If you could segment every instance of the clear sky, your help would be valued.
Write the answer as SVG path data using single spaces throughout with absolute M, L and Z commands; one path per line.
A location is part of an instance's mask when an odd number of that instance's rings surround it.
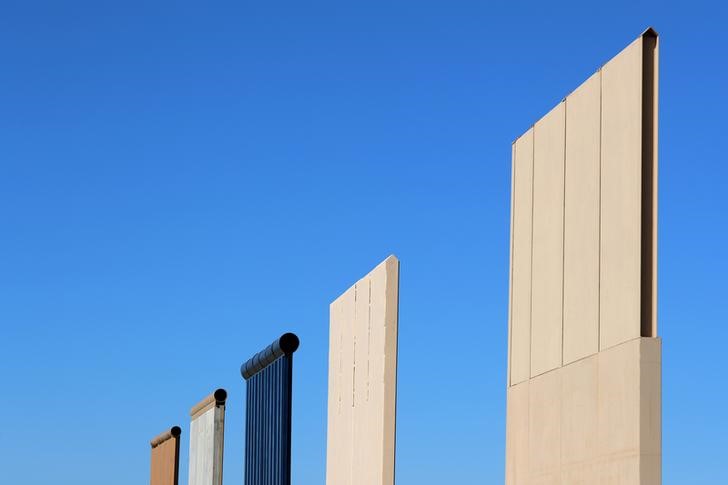
M 664 339 L 664 484 L 727 484 L 725 462 L 728 398 L 726 383 L 726 176 L 726 7 L 724 2 L 505 2 L 501 1 L 297 2 L 104 2 L 84 2 L 3 1 L 0 16 L 0 411 L 0 466 L 3 484 L 139 484 L 149 480 L 149 438 L 175 423 L 183 426 L 181 485 L 187 484 L 188 409 L 217 386 L 229 389 L 225 457 L 225 483 L 242 483 L 244 388 L 238 365 L 284 331 L 295 331 L 303 341 L 295 359 L 293 474 L 295 484 L 323 484 L 325 473 L 328 304 L 391 252 L 401 259 L 397 481 L 401 484 L 503 484 L 504 456 L 511 141 L 650 25 L 661 34 L 660 115 L 659 332 Z

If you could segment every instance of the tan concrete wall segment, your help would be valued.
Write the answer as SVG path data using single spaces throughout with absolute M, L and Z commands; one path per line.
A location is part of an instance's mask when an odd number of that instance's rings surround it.
M 583 464 L 587 464 L 593 457 L 597 456 L 598 393 L 598 364 L 596 354 L 563 367 L 561 386 L 561 461 L 563 469 L 578 468 Z
M 532 271 L 531 355 L 531 378 L 562 365 L 563 252 L 564 178 L 565 143 L 565 104 L 562 102 L 537 123 L 534 128 L 533 228 Z
M 546 483 L 559 483 L 561 467 L 561 390 L 562 372 L 557 371 L 545 373 L 529 381 L 529 414 L 528 419 L 529 425 L 529 465 L 531 481 Z
M 641 226 L 642 97 L 642 37 L 640 37 L 602 68 L 601 196 L 601 226 L 600 323 L 600 349 L 605 349 L 617 344 L 640 336 L 641 294 Z
M 353 349 L 349 349 L 353 344 L 352 324 L 347 325 L 346 322 L 353 322 L 355 315 L 355 287 L 351 287 L 330 305 L 330 331 L 327 445 L 327 483 L 347 483 L 352 468 L 353 456 L 353 447 L 350 442 L 353 431 Z M 335 455 L 336 463 L 331 462 Z
M 203 400 L 191 410 L 189 465 L 189 485 L 222 485 L 223 467 L 224 437 L 225 402 L 226 394 L 224 390 L 220 389 Z
M 399 261 L 391 255 L 330 305 L 330 321 L 329 380 L 326 481 L 328 485 L 394 485 L 394 473 L 398 303 Z
M 600 207 L 600 163 L 601 85 L 600 72 L 592 76 L 566 99 L 566 150 L 564 240 L 564 272 L 563 359 L 565 365 L 597 352 L 599 348 L 599 229 Z
M 154 438 L 150 441 L 151 448 L 150 485 L 177 485 L 178 481 L 180 428 L 176 426 Z
M 527 380 L 530 376 L 531 330 L 531 273 L 533 194 L 533 130 L 531 129 L 514 142 L 513 151 L 512 186 L 512 238 L 511 261 L 511 303 L 509 332 L 510 344 L 509 360 L 511 385 Z
M 506 441 L 506 484 L 661 484 L 661 355 L 656 316 L 657 118 L 658 38 L 651 28 L 588 79 L 513 144 L 508 379 Z
M 581 484 L 656 485 L 660 484 L 661 455 L 660 340 L 655 338 L 637 338 L 573 363 L 548 372 L 508 389 L 506 464 L 506 484 Z
M 508 381 L 510 385 L 640 336 L 656 337 L 657 93 L 659 42 L 651 28 L 610 61 L 514 142 L 513 149 Z
M 529 463 L 529 380 L 522 383 L 514 385 L 508 388 L 507 393 L 506 455 L 506 484 L 528 484 L 530 474 Z

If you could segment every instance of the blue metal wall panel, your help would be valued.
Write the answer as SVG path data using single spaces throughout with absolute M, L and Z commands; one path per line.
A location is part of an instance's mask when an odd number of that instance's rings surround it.
M 292 399 L 292 354 L 298 346 L 298 339 L 292 334 L 286 334 L 241 366 L 241 373 L 247 382 L 246 401 L 245 472 L 245 485 L 291 485 L 291 421 Z

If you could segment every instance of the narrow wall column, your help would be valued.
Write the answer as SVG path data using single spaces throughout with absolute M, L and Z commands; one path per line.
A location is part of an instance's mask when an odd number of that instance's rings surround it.
M 175 426 L 170 429 L 160 434 L 151 440 L 151 472 L 150 485 L 178 485 L 179 453 L 181 427 Z
M 192 408 L 190 412 L 191 419 L 190 432 L 189 472 L 189 485 L 222 485 L 223 469 L 224 435 L 225 405 L 227 393 L 224 389 L 218 389 Z

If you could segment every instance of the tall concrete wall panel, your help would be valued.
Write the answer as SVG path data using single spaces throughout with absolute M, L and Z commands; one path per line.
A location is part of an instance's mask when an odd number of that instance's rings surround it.
M 601 73 L 597 72 L 578 89 L 568 97 L 566 104 L 566 130 L 564 224 L 564 266 L 563 363 L 570 363 L 597 352 L 599 347 L 599 248 L 600 180 L 600 125 Z
M 395 256 L 391 256 L 332 303 L 330 309 L 329 394 L 328 403 L 327 466 L 326 481 L 328 485 L 392 485 L 394 481 L 395 423 L 399 263 Z
M 640 335 L 641 279 L 641 149 L 642 135 L 641 124 L 642 106 L 641 99 L 642 77 L 642 39 L 640 38 L 602 68 L 602 135 L 601 154 L 602 160 L 601 225 L 601 319 L 600 348 L 604 349 Z
M 223 469 L 224 434 L 225 406 L 225 400 L 228 394 L 222 389 L 218 389 L 195 406 L 191 411 L 189 465 L 189 485 L 222 485 Z
M 659 484 L 661 479 L 661 355 L 656 316 L 657 84 L 658 34 L 650 29 L 613 58 L 513 143 L 508 389 L 507 393 L 506 484 L 574 483 Z
M 179 427 L 175 426 L 152 439 L 150 443 L 151 447 L 151 462 L 150 485 L 178 485 L 179 454 L 180 438 L 181 431 Z
M 565 129 L 565 104 L 561 102 L 534 126 L 533 230 L 532 253 L 532 302 L 531 325 L 531 378 L 562 365 L 563 258 L 564 171 Z
M 510 313 L 510 362 L 509 367 L 510 383 L 514 384 L 525 381 L 530 377 L 531 345 L 531 274 L 533 198 L 533 130 L 531 129 L 518 139 L 513 146 L 512 220 L 511 265 L 511 304 Z

